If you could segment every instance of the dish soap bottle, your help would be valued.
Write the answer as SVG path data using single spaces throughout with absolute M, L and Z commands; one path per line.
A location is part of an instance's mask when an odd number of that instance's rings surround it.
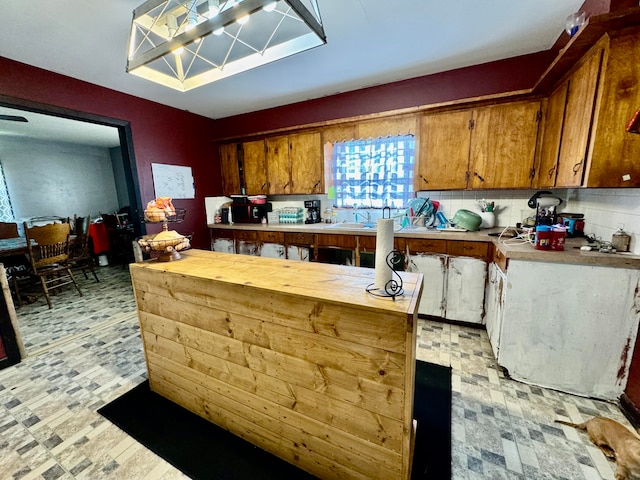
M 612 239 L 611 243 L 617 252 L 625 252 L 629 251 L 629 246 L 631 237 L 623 230 L 623 225 L 612 235 Z

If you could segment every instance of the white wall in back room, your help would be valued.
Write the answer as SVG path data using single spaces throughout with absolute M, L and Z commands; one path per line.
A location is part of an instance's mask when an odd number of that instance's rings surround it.
M 118 210 L 118 200 L 111 157 L 109 149 L 96 147 L 57 142 L 26 140 L 15 137 L 1 137 L 0 142 L 0 161 L 4 171 L 16 221 L 20 224 L 32 217 L 52 215 L 66 217 L 76 214 L 97 217 L 100 212 L 112 212 Z

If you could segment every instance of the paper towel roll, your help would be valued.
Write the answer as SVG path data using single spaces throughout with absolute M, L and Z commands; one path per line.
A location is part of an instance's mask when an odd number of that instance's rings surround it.
M 375 280 L 374 287 L 380 289 L 384 289 L 386 284 L 392 277 L 392 269 L 388 265 L 386 259 L 390 252 L 394 250 L 394 219 L 379 219 L 377 223 L 376 248 L 375 253 Z

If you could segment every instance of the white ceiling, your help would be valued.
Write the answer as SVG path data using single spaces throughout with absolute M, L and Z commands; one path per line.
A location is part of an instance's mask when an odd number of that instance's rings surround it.
M 328 44 L 184 93 L 173 90 L 125 73 L 127 44 L 133 10 L 144 0 L 34 0 L 2 0 L 2 27 L 0 31 L 0 55 L 12 59 L 163 104 L 212 118 L 220 118 L 366 87 L 549 49 L 563 32 L 566 17 L 580 8 L 583 0 L 318 0 Z M 0 122 L 0 134 L 8 122 Z

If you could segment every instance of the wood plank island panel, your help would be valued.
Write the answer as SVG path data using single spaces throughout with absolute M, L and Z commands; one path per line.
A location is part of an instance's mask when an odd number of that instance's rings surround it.
M 234 255 L 190 249 L 176 262 L 147 261 L 130 266 L 152 390 L 256 445 L 323 479 L 406 479 L 410 478 L 417 309 L 422 289 L 422 274 L 401 272 L 405 294 L 395 300 L 371 296 L 364 289 L 374 282 L 374 269 Z

